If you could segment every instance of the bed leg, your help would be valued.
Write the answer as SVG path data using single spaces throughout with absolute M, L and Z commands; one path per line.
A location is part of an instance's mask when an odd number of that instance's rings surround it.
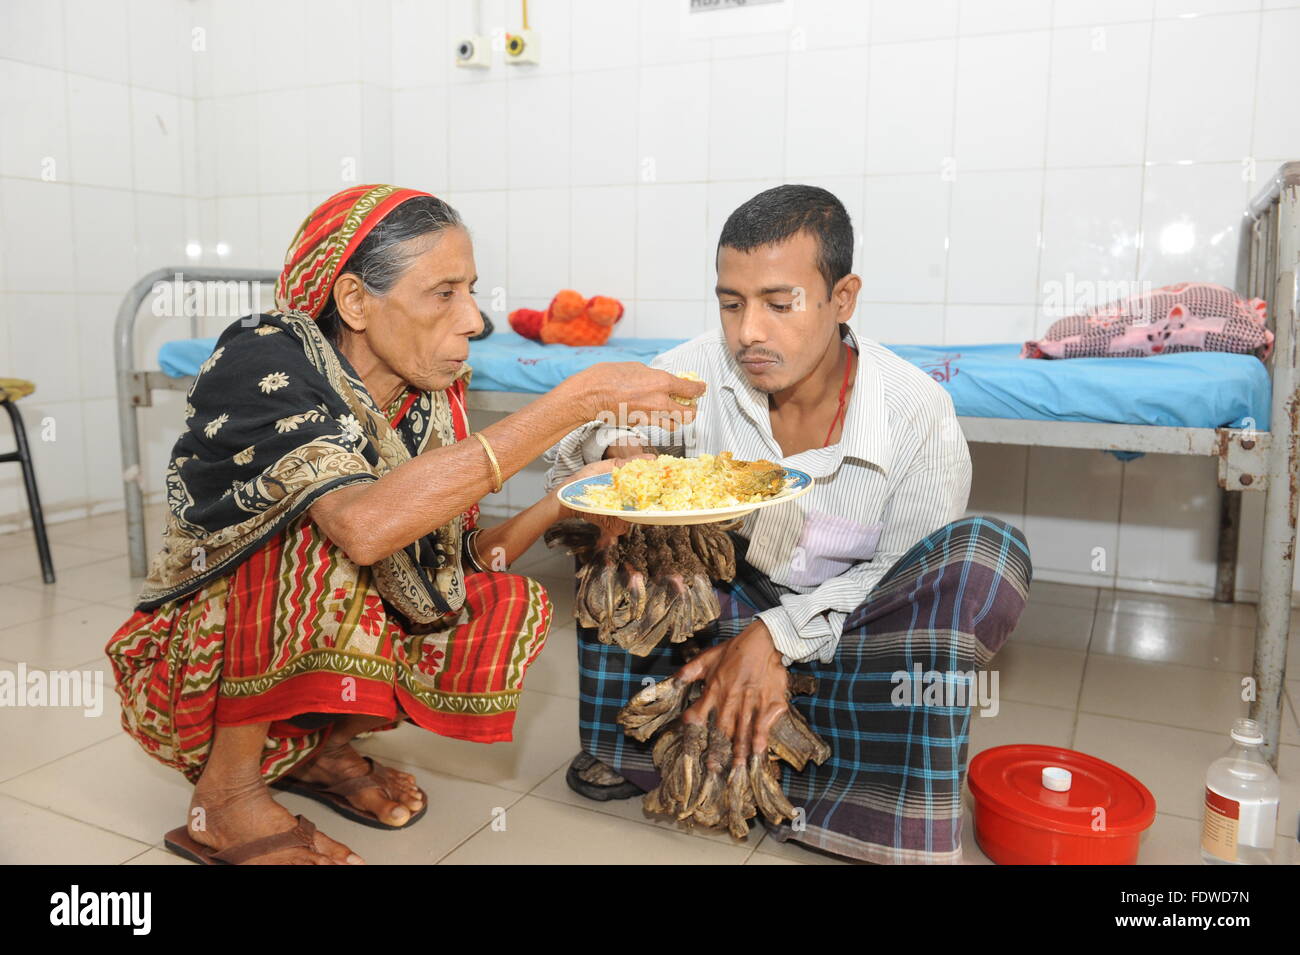
M 1273 398 L 1270 429 L 1272 437 L 1268 453 L 1268 487 L 1265 498 L 1260 589 L 1253 670 L 1255 695 L 1250 706 L 1250 716 L 1260 723 L 1264 738 L 1263 754 L 1276 769 L 1282 713 L 1282 700 L 1290 625 L 1297 528 L 1297 461 L 1300 445 L 1296 427 L 1300 426 L 1300 379 L 1297 375 L 1296 319 L 1300 306 L 1295 272 L 1289 270 L 1278 275 L 1277 354 L 1274 364 Z
M 1293 522 L 1296 514 L 1296 493 L 1294 480 L 1288 488 L 1285 474 L 1279 476 L 1279 487 L 1269 490 L 1265 521 L 1266 538 L 1262 554 L 1261 586 L 1256 627 L 1253 671 L 1255 695 L 1250 707 L 1250 717 L 1260 723 L 1265 740 L 1263 753 L 1276 769 L 1282 713 L 1282 698 L 1290 627 L 1292 579 L 1296 536 L 1295 523 L 1290 524 L 1289 533 L 1280 540 L 1269 533 L 1269 511 L 1281 511 L 1284 516 L 1288 509 Z
M 131 403 L 125 384 L 119 383 L 119 428 L 125 510 L 126 514 L 129 572 L 132 577 L 139 578 L 147 575 L 147 556 L 145 544 L 145 526 L 141 477 L 141 453 L 138 420 L 138 409 Z
M 1235 603 L 1235 584 L 1238 560 L 1240 516 L 1243 492 L 1220 489 L 1219 499 L 1220 505 L 1218 544 L 1214 600 L 1218 602 Z

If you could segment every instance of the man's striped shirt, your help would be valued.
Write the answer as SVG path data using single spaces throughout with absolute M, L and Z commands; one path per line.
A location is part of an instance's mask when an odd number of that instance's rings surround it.
M 717 328 L 660 355 L 650 364 L 673 373 L 696 372 L 709 386 L 698 402 L 696 420 L 675 434 L 655 428 L 635 428 L 643 444 L 662 446 L 684 442 L 687 456 L 731 451 L 738 460 L 769 459 L 813 475 L 816 487 L 795 501 L 749 514 L 738 532 L 749 540 L 748 562 L 789 591 L 779 606 L 760 613 L 786 662 L 831 661 L 845 620 L 903 554 L 927 535 L 964 514 L 972 481 L 969 452 L 948 393 L 927 374 L 870 339 L 858 339 L 845 324 L 843 339 L 858 350 L 857 370 L 839 443 L 785 457 L 773 436 L 767 396 L 751 386 Z M 630 432 L 594 422 L 571 433 L 548 452 L 548 487 L 555 486 L 584 465 L 602 458 L 607 447 Z

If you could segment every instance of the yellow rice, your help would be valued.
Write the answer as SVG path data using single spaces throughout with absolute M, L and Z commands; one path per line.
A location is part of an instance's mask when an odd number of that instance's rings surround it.
M 722 461 L 713 455 L 703 454 L 694 458 L 680 458 L 662 454 L 653 460 L 633 460 L 614 469 L 611 474 L 611 484 L 588 487 L 580 499 L 589 506 L 624 510 L 663 511 L 711 509 L 763 501 L 770 496 L 760 493 L 737 497 Z

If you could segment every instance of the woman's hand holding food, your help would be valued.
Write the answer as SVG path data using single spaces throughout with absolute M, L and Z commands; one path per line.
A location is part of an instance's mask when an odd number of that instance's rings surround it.
M 693 402 L 706 391 L 705 382 L 676 376 L 637 362 L 599 363 L 571 377 L 564 385 L 578 390 L 587 420 L 595 420 L 605 415 L 614 414 L 620 423 L 625 423 L 631 413 L 640 412 L 650 416 L 649 422 L 670 430 L 677 425 L 689 422 L 694 416 Z
M 682 722 L 707 725 L 710 714 L 715 714 L 716 728 L 733 741 L 732 764 L 746 764 L 750 753 L 767 753 L 770 729 L 788 708 L 788 673 L 763 621 L 757 618 L 735 637 L 706 649 L 679 670 L 675 676 L 686 684 L 699 680 L 705 683 L 703 695 L 682 714 Z

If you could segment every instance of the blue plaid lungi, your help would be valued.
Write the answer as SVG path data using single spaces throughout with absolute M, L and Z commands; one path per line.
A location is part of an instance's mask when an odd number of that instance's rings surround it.
M 797 830 L 788 823 L 772 829 L 775 839 L 796 841 L 838 855 L 876 863 L 953 863 L 961 860 L 962 789 L 966 768 L 971 704 L 950 705 L 919 699 L 898 703 L 899 673 L 935 672 L 949 682 L 986 667 L 1014 629 L 1025 604 L 1033 569 L 1023 533 L 1004 521 L 986 517 L 969 517 L 950 523 L 922 539 L 901 558 L 847 620 L 832 663 L 792 664 L 791 671 L 809 673 L 819 681 L 816 695 L 793 700 L 813 728 L 831 747 L 831 758 L 800 773 L 782 763 L 782 784 L 792 803 L 805 811 Z M 633 657 L 618 646 L 601 644 L 591 628 L 577 627 L 581 696 L 579 732 L 583 748 L 647 791 L 659 784 L 649 746 L 627 737 L 614 720 L 618 712 L 648 681 L 665 679 L 683 664 L 682 644 L 658 647 L 646 657 Z M 715 584 L 723 615 L 690 642 L 702 648 L 740 633 L 757 612 L 777 604 L 784 590 L 743 560 L 748 542 L 734 534 L 738 570 L 732 582 Z

